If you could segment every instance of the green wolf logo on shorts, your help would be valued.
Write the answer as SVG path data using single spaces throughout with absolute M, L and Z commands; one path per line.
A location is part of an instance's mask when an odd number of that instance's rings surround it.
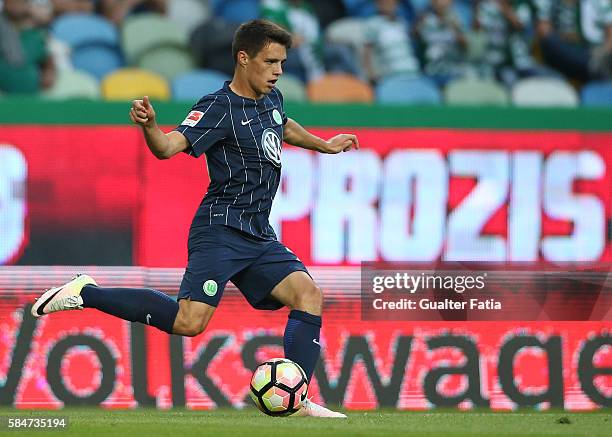
M 213 280 L 208 280 L 204 282 L 203 286 L 203 290 L 205 294 L 212 297 L 213 296 L 217 293 L 218 288 L 217 283 Z

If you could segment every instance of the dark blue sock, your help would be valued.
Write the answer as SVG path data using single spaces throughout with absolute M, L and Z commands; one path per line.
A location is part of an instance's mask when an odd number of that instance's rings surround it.
M 316 316 L 299 310 L 291 310 L 284 334 L 284 347 L 285 357 L 295 362 L 300 365 L 306 374 L 309 382 L 320 355 L 320 331 L 322 324 L 322 320 L 320 316 Z
M 156 290 L 150 289 L 122 288 L 106 288 L 90 285 L 86 285 L 81 292 L 84 308 L 93 308 L 128 321 L 136 322 L 151 325 L 172 335 L 172 328 L 178 312 L 179 306 L 177 302 L 167 295 Z

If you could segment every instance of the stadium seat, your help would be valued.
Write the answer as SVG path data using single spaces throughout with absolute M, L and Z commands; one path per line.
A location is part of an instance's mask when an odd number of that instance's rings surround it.
M 407 104 L 441 104 L 441 98 L 440 92 L 434 82 L 427 78 L 406 74 L 396 75 L 383 79 L 376 88 L 376 98 L 378 103 L 391 103 L 396 104 L 400 103 Z
M 345 8 L 349 16 L 356 17 L 370 17 L 378 14 L 376 2 L 371 0 L 343 0 Z M 402 17 L 409 23 L 415 20 L 415 9 L 411 1 L 412 0 L 398 0 L 398 14 Z
M 512 103 L 517 106 L 554 106 L 573 107 L 578 106 L 579 100 L 577 93 L 570 84 L 560 79 L 545 77 L 534 77 L 521 80 L 516 83 L 512 89 Z
M 207 1 L 197 0 L 173 0 L 168 2 L 168 18 L 177 25 L 182 27 L 189 34 L 199 25 L 209 19 L 211 15 L 211 11 Z
M 345 103 L 354 102 L 371 103 L 374 99 L 374 95 L 371 87 L 357 78 L 353 76 L 345 74 L 328 74 L 315 81 L 310 82 L 307 87 L 307 94 L 310 100 L 314 102 Z
M 222 87 L 225 81 L 231 78 L 222 73 L 212 70 L 194 70 L 176 77 L 172 83 L 172 92 L 174 100 L 181 100 L 190 101 L 198 99 L 205 95 L 216 91 Z
M 505 88 L 499 84 L 490 80 L 486 80 L 475 78 L 466 78 L 452 81 L 448 84 L 444 90 L 444 98 L 446 103 L 452 105 L 493 105 L 504 106 L 509 104 L 509 95 Z
M 109 73 L 123 66 L 123 59 L 120 53 L 119 44 L 119 33 L 113 24 L 104 18 L 87 14 L 68 14 L 58 18 L 53 24 L 51 30 L 54 40 L 66 44 L 70 49 L 70 60 L 74 68 L 88 72 L 100 80 Z
M 170 20 L 158 14 L 149 13 L 145 14 L 138 14 L 127 19 L 124 25 L 121 41 L 125 57 L 130 64 L 136 65 L 142 56 L 150 50 L 168 46 L 172 47 L 187 48 L 187 43 L 188 39 L 186 31 Z
M 212 0 L 210 3 L 213 9 L 215 16 L 222 18 L 226 21 L 234 23 L 240 23 L 259 18 L 259 0 Z
M 43 98 L 56 100 L 80 98 L 89 99 L 98 99 L 100 96 L 100 90 L 98 82 L 95 77 L 85 72 L 74 70 L 60 70 L 52 87 L 41 94 Z
M 357 56 L 361 59 L 363 53 L 363 49 L 366 41 L 366 37 L 364 27 L 364 20 L 359 18 L 353 18 L 349 17 L 334 21 L 328 27 L 325 34 L 326 40 L 330 43 L 346 45 L 352 48 Z
M 276 84 L 277 88 L 279 88 L 283 95 L 285 101 L 303 102 L 307 101 L 306 90 L 304 85 L 301 80 L 300 80 L 294 76 L 287 74 L 283 74 L 279 79 Z
M 100 80 L 110 73 L 124 66 L 122 57 L 117 48 L 101 44 L 99 45 L 89 45 L 77 48 L 73 52 L 71 58 L 73 66 L 77 69 L 85 71 L 94 76 Z
M 347 12 L 350 16 L 357 17 L 367 17 L 372 16 L 377 14 L 376 6 L 373 1 L 365 0 L 343 0 Z
M 612 81 L 608 81 L 606 82 L 594 82 L 588 83 L 581 89 L 581 103 L 585 106 L 600 106 L 612 107 Z
M 192 70 L 195 65 L 190 53 L 185 49 L 179 47 L 169 46 L 161 46 L 150 50 L 140 56 L 137 66 L 143 69 L 152 71 L 165 77 L 171 81 L 177 76 Z
M 67 43 L 70 47 L 75 48 L 89 45 L 102 44 L 113 47 L 119 45 L 119 35 L 117 30 L 113 24 L 107 20 L 96 15 L 86 14 L 66 14 L 54 21 L 51 27 L 51 32 L 54 37 Z
M 473 7 L 472 1 L 463 0 L 459 0 L 454 2 L 452 8 L 455 13 L 463 26 L 463 29 L 466 30 L 472 29 L 473 15 Z
M 416 13 L 419 14 L 425 10 L 426 8 L 430 6 L 430 0 L 412 0 L 412 4 L 415 9 Z
M 133 68 L 125 68 L 112 73 L 103 80 L 101 88 L 104 99 L 109 100 L 130 100 L 148 95 L 152 100 L 168 100 L 170 97 L 170 91 L 168 83 L 163 77 L 151 72 Z

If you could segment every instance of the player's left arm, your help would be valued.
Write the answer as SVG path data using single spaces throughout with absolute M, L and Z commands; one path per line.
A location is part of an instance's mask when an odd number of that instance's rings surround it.
M 284 141 L 294 146 L 323 153 L 335 154 L 348 151 L 352 149 L 359 149 L 359 142 L 356 135 L 352 134 L 339 134 L 327 140 L 325 140 L 310 133 L 298 123 L 289 117 L 284 127 Z

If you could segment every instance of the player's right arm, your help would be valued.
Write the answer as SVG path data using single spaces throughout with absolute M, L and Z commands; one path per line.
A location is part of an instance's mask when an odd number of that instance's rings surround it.
M 130 120 L 142 128 L 146 143 L 153 155 L 160 159 L 168 159 L 177 154 L 184 151 L 190 146 L 186 137 L 178 131 L 172 131 L 166 134 L 158 127 L 156 120 L 156 115 L 154 109 L 149 100 L 148 96 L 144 96 L 143 100 L 133 100 L 130 112 Z

